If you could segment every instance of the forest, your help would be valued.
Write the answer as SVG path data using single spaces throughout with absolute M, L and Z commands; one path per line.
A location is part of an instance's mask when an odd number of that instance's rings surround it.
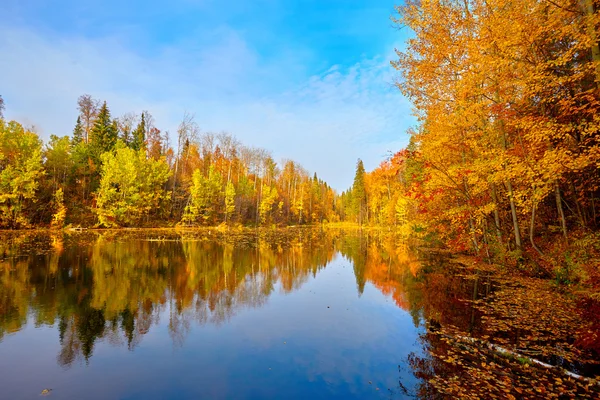
M 393 23 L 414 33 L 390 64 L 397 72 L 397 89 L 412 102 L 417 120 L 406 149 L 396 150 L 373 171 L 367 172 L 359 159 L 353 186 L 339 195 L 328 184 L 289 159 L 277 164 L 269 151 L 244 145 L 229 133 L 201 132 L 192 115 L 186 114 L 176 131 L 176 143 L 171 143 L 169 134 L 160 130 L 148 110 L 112 118 L 108 105 L 86 94 L 77 99 L 79 114 L 71 135 L 53 136 L 44 144 L 33 130 L 0 118 L 0 227 L 9 228 L 81 226 L 86 227 L 143 227 L 220 225 L 268 226 L 343 222 L 396 229 L 404 234 L 439 241 L 455 251 L 472 253 L 490 262 L 519 265 L 525 260 L 533 261 L 534 273 L 553 276 L 564 282 L 581 280 L 600 281 L 599 269 L 595 266 L 600 247 L 597 206 L 600 182 L 600 49 L 598 43 L 599 14 L 596 1 L 505 0 L 427 1 L 410 0 L 397 8 Z
M 268 150 L 244 146 L 232 134 L 201 132 L 192 115 L 187 113 L 177 129 L 177 143 L 171 145 L 169 134 L 158 129 L 151 114 L 147 111 L 112 118 L 108 105 L 86 94 L 79 97 L 77 103 L 79 114 L 71 135 L 59 136 L 51 135 L 49 142 L 44 144 L 33 129 L 28 129 L 15 121 L 7 122 L 0 118 L 0 228 L 25 228 L 37 226 L 61 228 L 67 225 L 77 227 L 144 227 L 218 225 L 260 225 L 303 224 L 335 220 L 335 193 L 327 184 L 292 160 L 284 160 L 281 165 L 277 164 Z
M 600 244 L 598 228 L 600 169 L 600 50 L 598 44 L 598 1 L 503 0 L 425 1 L 409 0 L 399 7 L 393 21 L 401 29 L 410 29 L 414 34 L 391 63 L 398 72 L 397 88 L 412 101 L 418 123 L 411 133 L 409 144 L 367 175 L 359 162 L 354 187 L 341 194 L 341 203 L 346 205 L 348 217 L 378 225 L 400 225 L 409 233 L 424 235 L 432 232 L 452 250 L 475 254 L 486 260 L 503 264 L 520 264 L 525 260 L 533 261 L 534 273 L 552 276 L 565 283 L 582 280 L 598 283 Z

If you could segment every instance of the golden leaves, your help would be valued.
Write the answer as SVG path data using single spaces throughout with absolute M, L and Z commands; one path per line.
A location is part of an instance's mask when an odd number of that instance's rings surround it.
M 505 246 L 507 236 L 514 237 L 517 248 L 524 247 L 519 237 L 525 218 L 530 219 L 531 243 L 535 238 L 536 219 L 546 218 L 541 228 L 556 211 L 552 197 L 557 184 L 561 191 L 572 190 L 580 203 L 566 202 L 573 215 L 583 221 L 583 213 L 593 214 L 595 194 L 586 193 L 585 187 L 597 187 L 599 179 L 596 172 L 600 151 L 600 95 L 594 79 L 597 70 L 589 52 L 596 42 L 594 30 L 587 29 L 591 20 L 600 20 L 600 13 L 594 12 L 585 16 L 566 7 L 559 7 L 535 0 L 512 1 L 506 0 L 475 0 L 466 2 L 415 1 L 398 9 L 400 15 L 397 22 L 410 28 L 416 33 L 393 66 L 400 71 L 404 79 L 398 86 L 412 101 L 421 123 L 414 138 L 422 161 L 425 184 L 415 189 L 421 196 L 419 206 L 425 210 L 427 224 L 438 232 L 441 238 L 460 251 L 468 248 L 477 253 L 481 242 L 487 242 L 498 233 L 498 246 Z M 571 188 L 567 182 L 576 180 L 581 184 Z M 491 229 L 493 218 L 497 229 Z

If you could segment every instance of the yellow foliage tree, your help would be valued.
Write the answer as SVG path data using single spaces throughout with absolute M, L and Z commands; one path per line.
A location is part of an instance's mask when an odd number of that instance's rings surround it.
M 0 118 L 0 227 L 14 228 L 30 226 L 30 207 L 36 200 L 36 193 L 39 185 L 40 179 L 44 174 L 42 167 L 42 153 L 41 142 L 37 134 L 23 128 L 23 126 L 13 121 L 7 123 Z

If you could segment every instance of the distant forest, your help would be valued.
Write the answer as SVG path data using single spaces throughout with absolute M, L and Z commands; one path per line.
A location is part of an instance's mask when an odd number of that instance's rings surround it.
M 278 165 L 267 150 L 242 145 L 232 134 L 201 132 L 192 115 L 186 115 L 178 127 L 175 144 L 170 143 L 169 135 L 156 127 L 152 115 L 147 111 L 126 114 L 117 118 L 112 118 L 108 104 L 83 94 L 77 101 L 79 115 L 70 136 L 50 136 L 49 143 L 43 144 L 38 135 L 17 122 L 0 120 L 0 226 L 7 228 L 24 228 L 34 226 L 61 227 L 65 225 L 109 227 L 166 226 L 175 224 L 194 225 L 242 224 L 248 225 L 300 224 L 339 220 L 335 192 L 314 173 L 313 177 L 295 161 L 287 160 Z

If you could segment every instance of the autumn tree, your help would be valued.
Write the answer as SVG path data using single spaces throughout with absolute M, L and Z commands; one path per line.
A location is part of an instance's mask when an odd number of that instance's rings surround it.
M 171 155 L 167 158 L 172 158 L 173 150 L 169 146 L 169 141 L 168 143 L 169 136 L 169 132 L 162 133 L 160 129 L 154 127 L 150 129 L 150 130 L 148 135 L 146 139 L 148 156 L 152 158 L 157 159 L 163 156 L 167 156 L 168 152 Z
M 235 200 L 236 192 L 233 184 L 230 180 L 226 185 L 225 194 L 225 222 L 228 223 L 235 211 Z
M 100 106 L 100 102 L 92 98 L 92 96 L 88 94 L 84 94 L 79 97 L 77 101 L 78 105 L 78 109 L 80 114 L 80 122 L 82 125 L 84 132 L 84 138 L 86 143 L 90 142 L 89 141 L 91 131 L 94 125 L 94 122 L 99 110 Z
M 79 207 L 85 207 L 90 199 L 92 190 L 92 183 L 96 184 L 99 165 L 99 161 L 94 164 L 92 157 L 92 148 L 84 141 L 79 141 L 76 139 L 71 139 L 71 155 L 73 171 L 73 186 L 69 188 L 77 199 L 74 203 Z
M 207 177 L 204 177 L 200 169 L 196 169 L 193 174 L 192 185 L 190 189 L 190 198 L 183 217 L 182 221 L 187 224 L 193 224 L 199 222 L 206 224 L 213 223 L 216 221 L 218 213 L 219 199 L 221 196 L 222 180 L 222 176 L 211 166 Z
M 121 141 L 113 152 L 107 152 L 102 155 L 101 180 L 96 196 L 97 207 L 95 210 L 100 224 L 107 227 L 124 226 L 134 226 L 142 223 L 143 219 L 163 208 L 165 202 L 168 198 L 164 185 L 169 177 L 170 171 L 164 159 L 158 160 L 146 158 L 145 150 L 136 151 L 125 146 Z
M 114 118 L 117 122 L 119 139 L 124 143 L 130 147 L 133 140 L 134 140 L 133 136 L 134 126 L 137 120 L 137 116 L 134 112 L 129 112 L 118 118 Z
M 189 146 L 196 143 L 200 132 L 199 127 L 192 114 L 185 113 L 183 118 L 178 127 L 177 132 L 177 146 L 174 158 L 174 168 L 171 186 L 171 216 L 175 218 L 179 217 L 186 207 L 187 195 L 187 187 L 189 184 L 189 179 L 186 183 L 186 176 L 191 178 L 192 173 L 195 171 L 195 166 L 192 168 L 186 168 L 186 164 L 189 160 L 190 154 L 195 155 L 193 150 L 198 151 L 198 145 L 192 148 Z
M 545 236 L 559 232 L 567 244 L 570 230 L 597 228 L 596 201 L 599 185 L 597 171 L 600 123 L 597 118 L 599 109 L 598 70 L 597 10 L 587 2 L 568 1 L 563 4 L 534 0 L 515 2 L 507 0 L 472 0 L 468 1 L 429 2 L 408 1 L 398 9 L 397 23 L 412 30 L 414 34 L 392 65 L 402 74 L 397 86 L 412 100 L 419 125 L 412 135 L 423 167 L 423 177 L 411 189 L 419 201 L 419 211 L 427 215 L 427 224 L 456 249 L 491 255 L 508 251 L 517 254 L 530 250 L 543 258 L 544 253 L 538 244 L 542 230 Z
M 51 181 L 53 191 L 57 190 L 59 187 L 64 189 L 70 184 L 70 180 L 73 167 L 71 152 L 72 150 L 72 145 L 71 138 L 68 136 L 59 137 L 51 134 L 50 141 L 46 146 L 45 155 L 45 159 L 44 166 L 46 171 L 47 179 Z
M 54 192 L 52 204 L 53 206 L 53 211 L 51 225 L 52 228 L 56 228 L 58 229 L 63 228 L 67 215 L 67 207 L 65 206 L 64 193 L 63 188 L 59 188 Z
M 42 144 L 36 133 L 27 130 L 21 125 L 13 121 L 7 123 L 0 118 L 0 226 L 11 228 L 28 227 L 30 223 L 31 212 L 30 208 L 36 201 L 40 180 L 44 173 L 42 167 Z
M 260 219 L 263 224 L 269 223 L 271 221 L 272 217 L 273 208 L 278 197 L 278 193 L 276 188 L 271 186 L 265 186 L 262 191 L 262 198 L 260 204 L 259 211 L 260 215 Z

